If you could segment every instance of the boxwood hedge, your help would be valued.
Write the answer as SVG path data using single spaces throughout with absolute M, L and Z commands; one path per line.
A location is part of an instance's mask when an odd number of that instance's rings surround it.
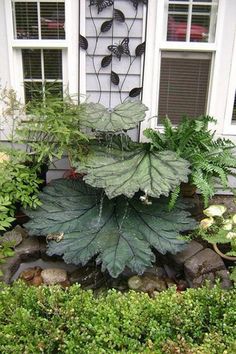
M 190 289 L 182 293 L 177 292 L 174 287 L 159 294 L 153 299 L 142 293 L 129 292 L 123 294 L 111 289 L 106 295 L 95 297 L 91 291 L 83 291 L 77 284 L 66 290 L 56 287 L 28 287 L 20 281 L 11 286 L 1 285 L 0 298 L 0 353 L 4 354 L 33 353 L 93 354 L 114 353 L 172 354 L 176 353 L 189 354 L 231 354 L 236 353 L 236 288 L 226 292 L 217 286 L 211 289 L 207 287 L 195 290 Z

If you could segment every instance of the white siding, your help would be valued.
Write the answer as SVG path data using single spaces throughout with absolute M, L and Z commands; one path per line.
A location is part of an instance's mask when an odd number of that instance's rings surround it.
M 129 45 L 131 55 L 134 55 L 136 46 L 143 42 L 143 27 L 144 23 L 143 18 L 143 7 L 140 3 L 135 21 L 134 22 L 135 10 L 131 1 L 123 0 L 114 0 L 114 8 L 122 11 L 125 16 L 126 22 L 129 28 L 132 25 L 129 35 L 130 40 Z M 112 18 L 112 6 L 108 7 L 98 14 L 97 8 L 94 6 L 89 6 L 90 1 L 86 0 L 86 37 L 89 43 L 88 52 L 89 55 L 93 55 L 93 53 L 96 41 L 96 29 L 98 34 L 102 24 Z M 112 29 L 104 33 L 99 36 L 98 45 L 95 54 L 95 62 L 96 72 L 100 69 L 102 57 L 112 54 L 107 47 L 112 44 L 118 44 L 127 36 L 127 28 L 125 24 L 114 21 L 113 43 L 112 42 Z M 99 73 L 99 77 L 102 89 L 101 103 L 108 107 L 109 105 L 110 79 L 111 70 L 116 72 L 120 78 L 120 82 L 122 82 L 129 66 L 130 58 L 126 56 L 122 56 L 120 62 L 117 58 L 113 58 L 112 64 L 105 68 L 102 68 Z M 87 55 L 86 62 L 86 88 L 88 100 L 89 101 L 97 102 L 99 95 L 99 84 L 96 76 L 91 58 Z M 142 64 L 140 58 L 135 60 L 135 61 L 130 70 L 128 78 L 125 82 L 122 91 L 122 99 L 128 96 L 129 91 L 135 87 L 141 87 L 141 78 Z M 111 87 L 112 94 L 111 98 L 112 102 L 111 103 L 112 107 L 120 103 L 120 96 L 118 92 L 118 88 L 112 84 Z M 90 18 L 92 13 L 93 20 Z

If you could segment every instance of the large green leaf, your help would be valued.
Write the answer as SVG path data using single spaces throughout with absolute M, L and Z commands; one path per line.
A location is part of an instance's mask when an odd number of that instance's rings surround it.
M 188 182 L 189 167 L 189 163 L 185 160 L 177 156 L 176 152 L 166 151 L 158 151 L 150 149 L 150 144 L 145 144 L 133 143 L 128 139 L 125 143 L 125 136 L 121 137 L 113 137 L 113 141 L 110 145 L 102 144 L 95 144 L 91 146 L 90 153 L 84 161 L 78 164 L 77 170 L 86 174 L 84 180 L 93 187 L 104 188 L 107 195 L 110 199 L 120 195 L 124 195 L 130 198 L 140 190 L 150 196 L 158 198 L 162 195 L 168 196 L 170 191 L 172 191 L 182 182 Z M 124 141 L 122 144 L 117 144 L 122 138 Z
M 184 211 L 185 205 L 179 203 L 173 211 L 167 212 L 167 202 L 166 198 L 152 201 L 152 205 L 145 205 L 141 203 L 138 197 L 130 200 L 122 196 L 111 200 L 106 197 L 102 191 L 87 187 L 82 181 L 58 180 L 45 188 L 41 196 L 42 204 L 37 210 L 25 211 L 32 219 L 25 225 L 32 235 L 46 235 L 50 233 L 63 232 L 65 237 L 59 242 L 49 241 L 48 254 L 62 255 L 66 263 L 84 264 L 92 257 L 97 256 L 97 261 L 102 263 L 102 270 L 107 269 L 113 277 L 117 277 L 123 270 L 127 266 L 138 273 L 142 273 L 155 259 L 151 246 L 163 254 L 167 252 L 175 253 L 183 249 L 185 241 L 179 238 L 180 232 L 191 229 L 196 225 L 188 212 Z
M 116 132 L 130 129 L 136 127 L 138 123 L 142 121 L 145 117 L 145 112 L 147 111 L 147 107 L 140 101 L 127 101 L 118 105 L 114 109 L 110 110 L 105 107 L 99 103 L 87 103 L 83 104 L 85 110 L 81 114 L 80 119 L 80 123 L 85 126 L 102 132 Z

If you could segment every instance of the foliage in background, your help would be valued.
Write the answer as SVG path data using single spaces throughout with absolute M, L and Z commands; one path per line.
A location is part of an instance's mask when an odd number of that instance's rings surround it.
M 7 195 L 1 195 L 1 191 L 0 194 L 0 232 L 5 230 L 9 228 L 10 227 L 12 222 L 15 220 L 14 215 L 14 208 L 12 207 L 12 203 L 9 196 Z
M 21 205 L 25 208 L 29 207 L 31 208 L 35 208 L 41 204 L 38 198 L 39 188 L 42 180 L 38 178 L 39 167 L 33 166 L 31 165 L 31 161 L 25 152 L 14 150 L 16 149 L 7 149 L 2 146 L 0 156 L 0 207 L 0 230 L 3 230 L 9 227 L 13 220 L 14 213 L 18 205 Z
M 14 250 L 15 243 L 11 241 L 6 241 L 2 242 L 1 238 L 0 240 L 0 265 L 6 262 L 6 258 L 10 257 L 14 255 Z M 0 278 L 3 274 L 3 273 L 1 269 L 0 270 Z
M 227 208 L 222 205 L 212 205 L 203 211 L 207 218 L 202 219 L 200 223 L 199 228 L 192 233 L 196 236 L 198 236 L 212 244 L 226 244 L 230 245 L 230 251 L 225 254 L 229 256 L 236 257 L 236 214 L 231 214 L 227 212 Z
M 64 238 L 59 242 L 53 241 L 49 242 L 48 255 L 62 255 L 66 263 L 85 264 L 96 255 L 98 263 L 102 263 L 102 270 L 108 270 L 112 277 L 117 277 L 127 265 L 131 270 L 141 274 L 155 259 L 151 246 L 163 254 L 167 252 L 175 253 L 183 249 L 186 243 L 180 236 L 180 232 L 194 228 L 196 223 L 185 210 L 187 206 L 183 203 L 178 203 L 173 211 L 167 212 L 168 199 L 154 199 L 151 205 L 146 205 L 140 202 L 138 196 L 131 199 L 120 197 L 109 200 L 101 190 L 88 187 L 80 180 L 57 180 L 49 184 L 41 194 L 42 206 L 34 211 L 25 211 L 31 220 L 25 225 L 32 235 L 46 236 L 52 233 L 64 233 Z
M 64 154 L 68 156 L 70 160 L 74 157 L 81 156 L 86 148 L 83 143 L 88 141 L 88 136 L 80 129 L 80 118 L 84 110 L 84 106 L 74 102 L 72 97 L 66 94 L 62 97 L 53 95 L 47 92 L 43 100 L 33 100 L 27 104 L 27 118 L 20 123 L 17 132 L 18 136 L 22 142 L 27 144 L 27 151 L 31 154 L 34 161 L 39 164 L 45 163 L 48 164 L 52 162 L 55 158 L 60 159 Z
M 214 122 L 214 119 L 208 116 L 202 116 L 196 119 L 184 118 L 177 127 L 173 126 L 168 117 L 163 121 L 164 129 L 163 133 L 150 129 L 146 129 L 144 134 L 151 142 L 154 148 L 158 151 L 163 151 L 168 150 L 176 152 L 177 155 L 190 162 L 191 173 L 189 176 L 189 182 L 197 187 L 203 196 L 205 206 L 207 206 L 209 199 L 216 193 L 215 182 L 219 183 L 223 189 L 229 188 L 228 181 L 228 177 L 235 174 L 233 170 L 236 167 L 236 159 L 233 155 L 233 150 L 235 146 L 232 141 L 220 138 L 215 139 L 214 134 L 208 128 L 208 124 Z M 178 193 L 174 193 L 174 199 L 177 199 Z
M 185 292 L 179 293 L 173 288 L 158 294 L 155 299 L 150 299 L 147 294 L 131 292 L 123 294 L 110 290 L 107 295 L 96 297 L 89 291 L 82 291 L 77 284 L 64 291 L 58 287 L 28 287 L 24 284 L 19 282 L 10 287 L 2 285 L 0 295 L 0 350 L 1 354 L 18 353 L 62 353 L 69 354 L 76 353 L 85 354 L 90 353 L 99 354 L 103 353 L 110 354 L 117 353 L 130 354 L 139 353 L 174 354 L 178 353 L 189 354 L 234 354 L 236 350 L 236 289 L 225 291 L 216 286 L 212 289 L 205 287 L 198 289 L 189 289 Z

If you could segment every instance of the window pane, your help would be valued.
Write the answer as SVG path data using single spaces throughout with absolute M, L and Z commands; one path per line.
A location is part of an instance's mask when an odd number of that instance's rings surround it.
M 46 82 L 45 85 L 45 90 L 46 94 L 49 93 L 51 95 L 56 96 L 63 97 L 63 86 L 62 82 L 53 82 L 55 83 Z
M 23 49 L 22 52 L 23 63 L 23 67 L 24 79 L 42 79 L 41 62 L 41 50 L 39 49 Z
M 187 115 L 191 118 L 195 118 L 205 113 L 207 100 L 209 78 L 211 59 L 209 53 L 202 54 L 197 58 L 198 54 L 191 53 L 182 57 L 180 53 L 171 52 L 162 53 L 160 83 L 158 116 L 163 119 L 166 115 L 170 118 L 172 122 L 177 124 L 183 116 Z
M 44 49 L 43 51 L 44 57 L 44 69 L 45 79 L 62 79 L 62 52 L 61 50 L 57 50 L 47 49 L 49 50 Z
M 50 2 L 48 3 L 41 3 L 40 5 L 41 23 L 41 33 L 42 39 L 64 39 L 65 37 L 64 25 L 65 21 L 65 12 L 64 3 L 56 3 Z
M 25 2 L 17 2 L 12 5 L 14 5 L 13 9 L 15 9 L 14 13 L 15 17 L 15 38 L 20 39 L 38 39 L 38 24 L 37 7 L 37 3 Z
M 217 14 L 217 8 L 218 0 L 213 1 L 215 2 L 200 1 L 199 4 L 192 2 L 186 2 L 186 5 L 175 0 L 176 1 L 169 1 L 168 16 L 167 39 L 169 41 L 213 42 L 214 42 L 215 38 L 215 34 Z
M 26 82 L 24 83 L 25 97 L 25 103 L 28 103 L 29 101 L 36 100 L 40 100 L 40 102 L 43 98 L 42 82 Z

